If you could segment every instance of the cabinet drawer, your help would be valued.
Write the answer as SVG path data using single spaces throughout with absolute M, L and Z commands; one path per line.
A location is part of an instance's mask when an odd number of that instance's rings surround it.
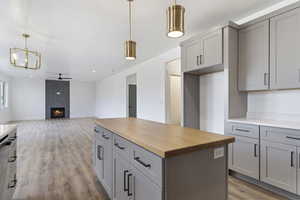
M 261 138 L 262 140 L 266 140 L 274 142 L 278 142 L 283 144 L 287 144 L 296 146 L 300 146 L 300 131 L 298 130 L 286 129 L 270 127 L 261 127 Z
M 160 186 L 162 186 L 162 182 L 163 182 L 162 178 L 163 164 L 163 159 L 150 152 L 138 146 L 133 144 L 132 150 L 132 154 L 131 156 L 132 162 L 136 168 L 140 170 L 143 173 L 149 178 Z
M 109 131 L 99 126 L 96 126 L 95 129 L 96 134 L 98 139 L 105 141 L 103 142 L 108 141 L 112 139 L 112 135 L 114 135 Z
M 232 123 L 231 126 L 231 134 L 234 135 L 247 137 L 252 138 L 259 138 L 259 126 L 253 125 L 244 124 L 236 123 Z
M 121 155 L 125 157 L 123 158 L 129 159 L 131 150 L 131 146 L 132 144 L 128 141 L 121 137 L 117 135 L 114 135 L 113 148 L 115 152 L 120 154 Z

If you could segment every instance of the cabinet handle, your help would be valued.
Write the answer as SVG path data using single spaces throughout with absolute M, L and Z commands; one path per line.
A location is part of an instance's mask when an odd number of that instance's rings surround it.
M 234 130 L 238 131 L 245 132 L 250 132 L 250 130 L 242 129 L 237 128 Z
M 94 130 L 97 134 L 98 133 L 100 132 L 95 126 Z
M 132 174 L 128 174 L 127 176 L 127 180 L 128 190 L 127 192 L 128 196 L 132 196 L 133 194 L 134 193 L 130 192 L 131 188 L 130 190 L 130 177 L 132 177 Z
M 109 138 L 111 137 L 109 137 L 104 134 L 102 134 L 102 137 L 107 140 L 111 139 Z
M 151 168 L 151 164 L 147 164 L 142 161 L 141 161 L 139 157 L 135 157 L 134 160 L 135 160 L 146 168 Z
M 294 167 L 294 152 L 291 152 L 291 167 Z
M 264 85 L 267 86 L 269 81 L 268 80 L 268 73 L 264 73 Z
M 14 174 L 14 180 L 10 181 L 10 183 L 8 185 L 8 189 L 15 188 L 17 184 L 16 174 L 15 176 Z
M 293 137 L 287 136 L 286 137 L 287 139 L 300 140 L 300 138 Z
M 197 56 L 197 66 L 199 66 L 199 56 Z
M 125 147 L 121 147 L 118 143 L 115 143 L 115 146 L 120 149 L 123 150 L 125 149 Z
M 97 148 L 97 154 L 98 160 L 103 160 L 102 156 L 101 158 L 102 146 L 98 145 Z
M 129 189 L 129 187 L 126 188 L 126 177 L 127 177 L 126 175 L 127 175 L 128 172 L 130 171 L 126 170 L 124 171 L 124 192 L 128 192 Z M 128 186 L 129 186 L 129 185 Z
M 11 163 L 15 162 L 17 160 L 17 156 L 15 151 L 14 156 L 10 157 L 9 156 L 8 162 Z
M 200 57 L 200 64 L 201 66 L 204 62 L 204 58 L 203 55 L 198 56 Z
M 257 157 L 257 144 L 254 144 L 254 157 Z

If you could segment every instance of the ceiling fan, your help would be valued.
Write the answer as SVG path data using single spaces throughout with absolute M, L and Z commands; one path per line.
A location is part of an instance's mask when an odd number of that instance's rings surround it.
M 65 74 L 59 73 L 57 74 L 53 74 L 56 76 L 54 77 L 50 77 L 58 80 L 70 80 L 73 78 L 69 77 L 65 77 L 64 78 Z

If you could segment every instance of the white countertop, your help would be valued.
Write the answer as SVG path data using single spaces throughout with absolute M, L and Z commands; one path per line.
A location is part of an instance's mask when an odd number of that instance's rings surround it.
M 243 118 L 233 118 L 228 120 L 230 122 L 237 123 L 241 123 L 255 125 L 265 126 L 269 126 L 279 128 L 293 129 L 300 130 L 300 121 L 283 121 L 275 120 L 261 119 Z
M 15 125 L 0 125 L 0 140 L 10 133 L 18 127 Z

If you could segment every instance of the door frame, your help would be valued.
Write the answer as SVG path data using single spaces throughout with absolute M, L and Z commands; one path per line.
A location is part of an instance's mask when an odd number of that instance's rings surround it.
M 130 74 L 126 76 L 126 117 L 129 117 L 129 85 L 133 85 L 135 84 L 138 90 L 137 81 L 137 73 L 132 73 L 134 74 Z M 136 114 L 137 112 L 137 107 L 138 97 L 137 92 L 139 91 L 136 91 Z

